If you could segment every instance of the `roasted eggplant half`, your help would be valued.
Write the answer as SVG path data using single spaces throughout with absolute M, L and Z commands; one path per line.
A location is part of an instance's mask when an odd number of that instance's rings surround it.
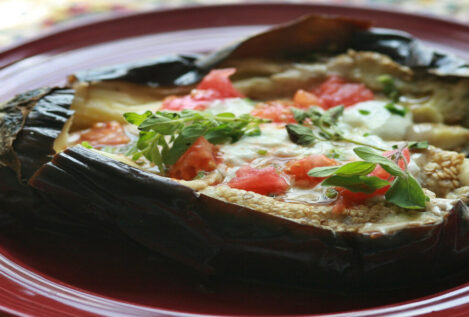
M 38 101 L 30 112 L 9 111 L 11 107 L 22 110 L 22 103 L 9 102 L 2 110 L 2 165 L 17 173 L 19 180 L 28 180 L 28 187 L 54 208 L 76 215 L 91 216 L 118 229 L 144 246 L 210 276 L 251 280 L 303 288 L 315 288 L 344 291 L 366 287 L 399 287 L 460 269 L 469 262 L 469 212 L 466 202 L 469 191 L 469 162 L 466 158 L 469 142 L 469 74 L 466 62 L 454 56 L 432 50 L 407 34 L 392 30 L 372 29 L 368 22 L 339 18 L 310 16 L 234 44 L 208 55 L 176 56 L 82 72 L 69 77 L 69 90 L 51 90 L 66 94 L 73 90 L 74 98 L 60 125 L 39 119 L 38 130 L 54 128 L 47 145 L 37 144 L 42 151 L 33 150 L 22 136 L 30 131 L 28 123 L 41 108 Z

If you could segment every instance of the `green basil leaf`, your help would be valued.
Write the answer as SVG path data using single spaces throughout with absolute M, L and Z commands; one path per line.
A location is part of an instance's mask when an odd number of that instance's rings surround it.
M 335 175 L 346 176 L 363 175 L 367 175 L 373 171 L 376 167 L 376 164 L 374 163 L 362 161 L 356 161 L 344 165 L 339 168 L 335 173 Z
M 322 121 L 331 125 L 335 125 L 337 122 L 339 118 L 343 113 L 345 108 L 344 106 L 336 106 L 324 112 L 324 113 L 322 116 Z
M 352 150 L 356 153 L 356 155 L 365 161 L 376 164 L 378 164 L 390 174 L 394 176 L 404 176 L 405 172 L 395 163 L 391 160 L 377 153 L 370 148 L 366 147 L 357 147 Z
M 302 124 L 306 118 L 307 119 L 309 116 L 309 114 L 307 112 L 297 108 L 292 107 L 290 108 L 293 114 L 295 121 L 296 121 L 300 124 Z
M 316 138 L 310 128 L 296 124 L 287 124 L 286 127 L 290 140 L 294 143 L 301 145 L 309 145 L 313 144 L 316 140 Z
M 311 169 L 308 173 L 309 176 L 316 177 L 327 177 L 332 175 L 347 176 L 363 175 L 367 175 L 372 172 L 376 168 L 376 164 L 368 162 L 362 161 L 356 161 L 340 166 L 335 166 L 319 167 Z
M 386 192 L 385 196 L 386 200 L 395 204 L 403 208 L 410 209 L 421 209 L 425 208 L 426 197 L 420 185 L 417 181 L 412 175 L 408 174 L 407 176 L 400 176 L 396 177 L 390 189 Z
M 321 185 L 326 186 L 342 187 L 354 192 L 372 193 L 378 189 L 389 185 L 388 181 L 381 179 L 375 176 L 341 176 L 335 175 L 328 178 L 321 183 Z
M 327 177 L 335 174 L 336 172 L 340 167 L 341 166 L 325 166 L 323 167 L 317 167 L 312 169 L 307 172 L 308 176 L 315 177 Z
M 125 120 L 131 124 L 138 126 L 146 119 L 153 115 L 151 111 L 147 111 L 143 114 L 138 114 L 134 112 L 128 112 L 123 114 Z

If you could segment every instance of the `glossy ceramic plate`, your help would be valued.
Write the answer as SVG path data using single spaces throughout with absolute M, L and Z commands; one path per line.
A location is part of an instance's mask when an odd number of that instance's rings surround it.
M 18 315 L 50 316 L 125 315 L 147 316 L 246 315 L 397 316 L 436 314 L 442 316 L 469 316 L 469 272 L 454 272 L 445 279 L 433 280 L 411 288 L 350 294 L 331 294 L 250 284 L 245 282 L 207 280 L 168 260 L 153 254 L 109 229 L 93 226 L 64 225 L 60 227 L 34 219 L 18 222 L 2 216 L 0 211 L 0 308 L 3 312 Z M 427 17 L 374 9 L 322 5 L 262 3 L 161 10 L 122 16 L 63 28 L 51 34 L 0 51 L 0 100 L 5 100 L 20 92 L 41 86 L 62 84 L 67 75 L 78 70 L 176 53 L 209 51 L 278 23 L 285 22 L 305 14 L 314 13 L 341 15 L 374 20 L 377 26 L 401 29 L 409 32 L 436 47 L 446 49 L 469 59 L 469 26 Z

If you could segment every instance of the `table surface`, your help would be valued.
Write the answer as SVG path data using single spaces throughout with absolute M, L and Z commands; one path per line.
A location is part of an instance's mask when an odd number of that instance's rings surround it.
M 191 5 L 198 4 L 248 2 L 250 0 L 92 0 L 0 0 L 0 47 L 13 44 L 17 41 L 31 37 L 38 33 L 53 29 L 56 25 L 65 24 L 75 20 L 101 15 L 110 15 L 118 13 L 152 9 L 161 7 Z M 309 0 L 309 2 L 318 3 L 347 4 L 365 6 L 387 6 L 399 10 L 410 12 L 415 12 L 446 17 L 464 22 L 469 21 L 469 0 Z M 302 2 L 300 1 L 290 0 L 289 2 Z

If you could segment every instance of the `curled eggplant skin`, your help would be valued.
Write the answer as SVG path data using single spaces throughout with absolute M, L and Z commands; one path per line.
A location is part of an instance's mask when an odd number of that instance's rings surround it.
M 146 61 L 127 64 L 123 64 L 107 67 L 79 72 L 69 77 L 69 82 L 89 82 L 112 81 L 121 81 L 153 87 L 166 86 L 183 86 L 195 84 L 205 75 L 205 72 L 199 69 L 194 62 L 200 57 L 197 55 L 176 55 L 174 56 L 165 56 Z
M 200 272 L 217 276 L 244 279 L 303 288 L 356 289 L 363 287 L 393 287 L 406 285 L 436 276 L 457 257 L 459 264 L 468 262 L 469 250 L 467 205 L 459 203 L 441 223 L 402 229 L 394 233 L 375 236 L 350 232 L 334 232 L 327 229 L 301 224 L 229 203 L 201 194 L 172 180 L 127 165 L 80 146 L 76 146 L 58 154 L 32 177 L 28 183 L 58 207 L 74 213 L 89 213 L 106 222 L 112 223 L 130 237 L 150 249 L 179 261 Z
M 69 109 L 74 97 L 74 93 L 72 89 L 42 88 L 27 92 L 16 97 L 3 105 L 0 109 L 0 166 L 7 167 L 14 170 L 20 180 L 27 180 L 40 166 L 49 161 L 54 152 L 54 142 L 61 133 L 66 123 L 74 113 Z
M 312 54 L 340 54 L 349 49 L 360 51 L 374 51 L 390 56 L 393 60 L 416 71 L 441 76 L 469 77 L 469 66 L 466 61 L 456 56 L 435 50 L 424 45 L 408 33 L 389 29 L 371 28 L 371 23 L 367 21 L 344 18 L 336 18 L 314 15 L 309 15 L 292 22 L 278 26 L 268 31 L 258 34 L 214 52 L 206 56 L 201 55 L 181 56 L 167 56 L 144 62 L 116 65 L 92 71 L 79 72 L 69 78 L 69 83 L 80 82 L 121 81 L 153 87 L 172 86 L 187 86 L 195 84 L 210 70 L 231 59 L 259 57 L 260 58 L 290 58 L 298 60 Z

